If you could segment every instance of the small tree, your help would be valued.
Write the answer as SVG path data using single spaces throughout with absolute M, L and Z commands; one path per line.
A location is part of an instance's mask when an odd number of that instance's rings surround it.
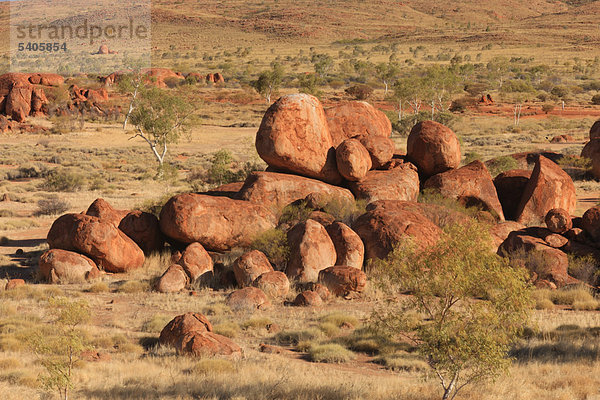
M 312 95 L 316 97 L 320 97 L 322 95 L 322 91 L 320 89 L 321 82 L 321 78 L 315 73 L 311 73 L 307 74 L 300 74 L 298 77 L 298 83 L 300 92 Z
M 148 143 L 159 164 L 159 168 L 162 169 L 169 144 L 177 142 L 182 134 L 188 131 L 190 127 L 190 118 L 193 113 L 193 109 L 189 102 L 176 94 L 172 94 L 165 90 L 153 87 L 149 88 L 144 88 L 139 95 L 139 99 L 135 108 L 131 114 L 131 122 L 136 128 L 132 137 L 140 137 Z
M 39 377 L 40 381 L 46 389 L 57 390 L 64 400 L 68 400 L 69 391 L 73 386 L 73 375 L 76 362 L 80 360 L 81 352 L 87 348 L 84 334 L 79 330 L 80 325 L 88 321 L 90 317 L 90 312 L 87 304 L 84 300 L 72 301 L 65 298 L 49 298 L 49 306 L 54 312 L 55 319 L 52 328 L 54 335 L 41 334 L 35 335 L 31 339 L 34 350 L 40 358 L 41 365 L 46 369 L 46 374 Z
M 510 346 L 517 337 L 527 320 L 530 303 L 526 275 L 523 269 L 511 267 L 508 260 L 500 257 L 490 251 L 491 240 L 486 228 L 475 222 L 451 226 L 436 245 L 424 250 L 419 248 L 411 241 L 402 242 L 387 259 L 375 265 L 375 275 L 386 291 L 394 296 L 387 306 L 373 313 L 372 321 L 373 327 L 392 337 L 400 337 L 411 342 L 426 360 L 443 388 L 443 399 L 454 399 L 458 392 L 468 384 L 495 377 L 506 369 L 511 364 L 507 354 Z M 401 293 L 410 295 L 398 298 Z
M 282 66 L 277 63 L 273 63 L 271 70 L 262 72 L 256 81 L 252 82 L 252 85 L 259 94 L 265 97 L 266 103 L 269 104 L 271 103 L 271 98 L 273 94 L 277 93 L 281 85 L 283 78 L 284 74 L 284 70 Z
M 378 78 L 381 80 L 385 87 L 384 95 L 387 96 L 389 88 L 389 84 L 395 79 L 396 79 L 400 71 L 400 66 L 396 63 L 391 62 L 387 63 L 382 63 L 378 64 L 375 68 Z

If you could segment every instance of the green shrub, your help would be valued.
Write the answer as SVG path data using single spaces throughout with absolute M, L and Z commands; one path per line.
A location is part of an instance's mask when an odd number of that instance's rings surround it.
M 289 256 L 290 250 L 287 240 L 287 236 L 286 233 L 278 229 L 272 229 L 264 232 L 255 239 L 250 246 L 251 249 L 258 250 L 264 253 L 272 264 L 283 267 L 286 264 Z
M 501 173 L 510 170 L 515 169 L 519 167 L 517 160 L 511 156 L 501 156 L 490 160 L 487 164 L 488 169 L 492 177 L 495 177 Z
M 82 188 L 84 184 L 84 177 L 68 170 L 61 170 L 55 169 L 48 173 L 42 186 L 45 190 L 52 191 L 59 191 L 72 192 Z
M 280 332 L 275 335 L 275 341 L 280 344 L 291 345 L 295 345 L 302 341 L 310 341 L 316 339 L 321 336 L 321 332 L 318 330 L 313 328 L 309 328 L 311 329 L 296 331 L 284 331 Z
M 141 327 L 141 332 L 154 333 L 161 332 L 164 327 L 170 322 L 171 318 L 165 315 L 159 314 L 155 314 L 149 319 L 144 322 Z
M 371 96 L 373 92 L 373 88 L 367 85 L 361 84 L 357 84 L 345 89 L 345 93 L 357 100 L 366 100 Z
M 348 362 L 354 358 L 354 353 L 339 344 L 332 343 L 330 344 L 324 344 L 311 346 L 308 351 L 309 359 L 314 362 L 337 363 Z
M 592 96 L 591 101 L 592 104 L 595 105 L 600 105 L 600 94 L 595 94 L 597 95 Z

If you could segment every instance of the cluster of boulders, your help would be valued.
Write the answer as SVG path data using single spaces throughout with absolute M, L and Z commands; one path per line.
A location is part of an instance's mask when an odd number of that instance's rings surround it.
M 61 216 L 53 225 L 47 237 L 51 249 L 41 257 L 40 268 L 42 275 L 52 282 L 94 278 L 100 270 L 118 273 L 142 266 L 145 253 L 161 249 L 165 239 L 173 250 L 171 263 L 154 287 L 161 292 L 179 292 L 199 282 L 209 284 L 218 278 L 221 287 L 238 287 L 227 296 L 226 303 L 234 310 L 264 310 L 276 302 L 286 302 L 293 281 L 300 293 L 289 303 L 298 306 L 318 306 L 333 296 L 354 297 L 366 288 L 368 260 L 385 258 L 403 238 L 409 237 L 424 251 L 444 235 L 442 228 L 452 223 L 463 223 L 473 216 L 442 205 L 419 203 L 416 198 L 424 191 L 479 209 L 475 217 L 489 223 L 494 242 L 489 249 L 523 264 L 531 271 L 532 282 L 545 287 L 559 287 L 578 281 L 568 274 L 568 254 L 597 254 L 600 241 L 600 208 L 589 209 L 582 218 L 572 218 L 576 200 L 572 179 L 551 159 L 551 153 L 512 155 L 522 166 L 533 165 L 533 170 L 521 169 L 506 171 L 493 178 L 484 162 L 475 161 L 461 167 L 460 141 L 450 128 L 432 121 L 418 123 L 408 137 L 406 154 L 398 153 L 391 138 L 391 123 L 384 114 L 365 102 L 344 102 L 324 110 L 318 99 L 307 94 L 284 95 L 267 110 L 256 136 L 256 150 L 269 167 L 264 171 L 251 173 L 245 181 L 229 184 L 205 193 L 186 193 L 174 196 L 164 205 L 158 218 L 144 212 L 116 210 L 99 198 L 86 213 Z M 214 334 L 204 316 L 189 314 L 175 318 L 161 334 L 161 342 L 190 354 L 238 354 L 238 348 Z M 265 253 L 249 248 L 256 238 L 276 228 L 287 239 L 287 260 L 270 259 Z M 365 212 L 346 225 L 332 209 L 355 209 L 357 198 L 368 203 Z M 218 261 L 219 254 L 242 248 L 229 270 Z M 279 218 L 294 207 L 307 213 L 301 218 Z M 545 261 L 541 264 L 532 254 Z
M 154 215 L 140 211 L 117 210 L 101 198 L 93 202 L 85 213 L 75 214 L 66 214 L 58 218 L 52 225 L 48 233 L 47 239 L 50 249 L 40 256 L 40 274 L 42 278 L 54 283 L 73 283 L 94 279 L 103 271 L 116 273 L 125 272 L 139 268 L 143 265 L 146 254 L 163 249 L 164 239 L 159 227 L 158 220 Z
M 220 72 L 204 74 L 193 72 L 185 74 L 180 72 L 176 72 L 167 68 L 147 68 L 141 70 L 141 74 L 145 76 L 144 84 L 153 85 L 162 88 L 168 87 L 167 80 L 181 81 L 189 77 L 195 78 L 197 82 L 205 80 L 204 81 L 217 84 L 226 82 L 223 76 Z M 117 71 L 103 77 L 99 77 L 99 80 L 106 86 L 110 86 L 118 82 L 121 77 L 131 72 L 132 71 Z
M 600 120 L 597 120 L 592 126 L 589 133 L 589 141 L 583 148 L 580 156 L 590 159 L 592 164 L 592 173 L 596 179 L 600 179 Z
M 55 86 L 59 86 L 64 82 L 64 78 L 58 74 L 22 73 L 7 73 L 0 76 L 0 113 L 9 117 L 14 121 L 19 122 L 23 122 L 29 116 L 36 116 L 46 114 L 48 101 L 44 91 L 44 87 Z

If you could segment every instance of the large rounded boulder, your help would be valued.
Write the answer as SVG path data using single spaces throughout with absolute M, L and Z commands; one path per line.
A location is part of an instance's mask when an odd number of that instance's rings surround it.
M 542 223 L 548 211 L 554 208 L 561 208 L 570 214 L 575 210 L 576 202 L 576 194 L 575 187 L 572 180 L 569 175 L 560 168 L 557 164 L 543 156 L 539 155 L 530 179 L 527 184 L 517 212 L 517 221 L 526 225 Z
M 265 310 L 271 307 L 271 303 L 265 293 L 259 288 L 250 286 L 235 291 L 229 294 L 226 299 L 226 303 L 232 310 L 237 311 Z
M 359 135 L 389 137 L 392 131 L 391 122 L 384 113 L 378 110 L 369 103 L 362 101 L 351 101 L 340 103 L 325 110 L 327 122 L 333 143 L 336 147 L 345 140 Z
M 393 200 L 416 201 L 419 193 L 419 176 L 414 165 L 410 163 L 402 163 L 389 170 L 375 170 L 369 171 L 361 181 L 349 183 L 349 187 L 357 199 L 363 199 L 370 203 L 379 200 Z
M 180 265 L 173 264 L 166 270 L 156 283 L 156 290 L 161 293 L 173 293 L 178 292 L 182 290 L 186 287 L 190 280 L 188 276 L 184 270 Z
M 118 228 L 134 241 L 144 252 L 147 255 L 153 252 L 159 251 L 163 248 L 164 240 L 162 233 L 160 230 L 158 218 L 152 214 L 138 210 L 130 212 L 124 217 L 120 221 Z
M 272 205 L 278 208 L 289 204 L 297 200 L 303 199 L 311 193 L 315 193 L 324 199 L 335 199 L 342 202 L 350 203 L 354 202 L 354 197 L 351 192 L 347 189 L 325 183 L 321 181 L 300 176 L 288 174 L 271 172 L 252 172 L 247 178 L 243 186 L 240 190 L 237 196 L 240 199 L 263 205 Z
M 178 262 L 181 266 L 189 278 L 192 283 L 200 279 L 208 278 L 212 276 L 214 265 L 212 258 L 200 243 L 192 243 L 186 247 L 186 248 Z
M 336 264 L 336 249 L 325 228 L 319 223 L 310 219 L 296 225 L 288 232 L 287 237 L 290 248 L 290 255 L 286 270 L 286 275 L 292 279 L 296 279 L 301 282 L 315 282 L 318 278 L 318 272 Z
M 366 285 L 367 279 L 366 274 L 360 270 L 352 267 L 341 265 L 333 266 L 319 272 L 319 277 L 318 281 L 329 289 L 330 292 L 337 296 L 344 296 L 353 292 L 359 293 L 363 291 Z
M 104 222 L 110 223 L 116 227 L 119 227 L 121 220 L 130 212 L 127 210 L 122 210 L 116 209 L 108 202 L 102 198 L 98 198 L 91 204 L 86 212 L 86 216 L 87 215 L 93 216 Z
M 60 249 L 52 249 L 45 252 L 40 256 L 39 265 L 39 269 L 41 277 L 51 283 L 80 283 L 98 276 L 99 272 L 95 263 L 89 258 L 83 255 L 73 252 Z
M 214 333 L 212 326 L 205 316 L 197 313 L 190 312 L 176 317 L 163 328 L 159 337 L 159 344 L 169 347 L 174 347 L 179 354 L 185 354 L 199 357 L 214 356 L 222 356 L 237 357 L 241 356 L 241 348 L 230 339 L 224 336 Z
M 58 248 L 66 250 L 79 252 L 93 259 L 99 267 L 109 272 L 126 272 L 141 267 L 144 262 L 144 253 L 135 242 L 111 223 L 102 221 L 96 217 L 80 214 L 67 214 L 62 216 L 54 222 L 48 234 L 48 241 L 50 248 Z
M 364 245 L 358 234 L 345 224 L 341 222 L 335 222 L 325 227 L 335 247 L 337 256 L 336 264 L 349 266 L 361 270 L 363 266 L 364 258 Z
M 398 243 L 407 238 L 411 238 L 421 248 L 425 248 L 435 244 L 442 234 L 442 230 L 437 226 L 420 211 L 420 207 L 417 203 L 400 201 L 377 201 L 367 206 L 367 212 L 359 217 L 353 224 L 352 228 L 361 238 L 365 246 L 365 258 L 370 259 L 384 259 L 394 248 Z
M 230 198 L 188 193 L 174 196 L 165 204 L 160 214 L 160 227 L 162 232 L 173 240 L 188 244 L 197 242 L 210 251 L 227 251 L 233 247 L 249 245 L 258 235 L 267 230 L 275 227 L 276 218 L 269 210 L 261 205 L 246 201 L 229 199 Z
M 259 288 L 268 296 L 272 298 L 284 298 L 288 294 L 290 287 L 290 282 L 285 273 L 278 271 L 270 271 L 262 274 L 252 282 L 252 286 Z
M 232 268 L 238 285 L 242 287 L 250 286 L 256 278 L 265 273 L 273 271 L 273 268 L 265 254 L 258 250 L 253 250 L 243 254 L 234 261 Z
M 501 205 L 491 176 L 485 165 L 480 160 L 476 160 L 458 169 L 450 170 L 433 176 L 426 181 L 424 185 L 424 189 L 430 189 L 440 193 L 443 197 L 454 199 L 466 206 L 479 206 L 484 210 L 490 212 L 496 216 L 498 220 L 503 221 L 504 217 L 503 210 Z
M 367 150 L 371 158 L 372 164 L 372 168 L 379 169 L 392 160 L 395 150 L 395 146 L 393 141 L 389 137 L 372 135 L 361 135 L 356 137 L 355 137 Z
M 286 171 L 336 184 L 342 180 L 337 170 L 335 158 L 335 149 L 322 105 L 316 97 L 305 94 L 292 94 L 281 97 L 266 111 L 256 136 L 256 148 L 259 155 L 269 166 Z
M 336 149 L 336 161 L 339 172 L 347 181 L 359 181 L 365 177 L 367 173 L 371 168 L 372 164 L 371 157 L 366 148 L 357 139 L 345 139 Z
M 461 157 L 460 144 L 456 135 L 451 129 L 439 123 L 432 121 L 423 121 L 414 126 L 409 135 L 407 142 L 407 158 L 417 166 L 419 173 L 424 179 L 451 169 L 456 168 L 460 165 Z

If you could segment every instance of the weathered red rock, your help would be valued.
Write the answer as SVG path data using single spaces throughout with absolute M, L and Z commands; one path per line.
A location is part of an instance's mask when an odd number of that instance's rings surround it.
M 313 291 L 304 291 L 297 295 L 297 296 L 292 303 L 295 306 L 319 306 L 323 304 L 323 301 L 319 294 Z
M 596 206 L 589 209 L 583 214 L 582 219 L 582 228 L 595 242 L 600 243 L 600 206 Z
M 256 287 L 260 289 L 268 296 L 272 298 L 282 298 L 286 296 L 290 288 L 290 284 L 288 279 L 284 272 L 276 271 L 270 271 L 262 274 L 258 277 L 252 282 L 252 286 Z
M 410 237 L 423 249 L 436 243 L 442 233 L 441 229 L 420 212 L 420 206 L 416 203 L 400 201 L 377 201 L 369 205 L 366 213 L 362 215 L 353 223 L 352 228 L 361 238 L 365 246 L 365 259 L 379 258 L 384 259 L 403 238 Z
M 339 173 L 348 181 L 359 181 L 364 178 L 372 166 L 371 156 L 365 147 L 357 139 L 345 139 L 336 149 L 336 162 Z
M 246 201 L 229 199 L 230 198 L 195 194 L 181 194 L 171 198 L 162 209 L 160 215 L 160 227 L 162 232 L 169 237 L 183 243 L 188 243 L 200 242 L 207 250 L 218 251 L 225 251 L 237 246 L 247 246 L 261 233 L 276 226 L 276 218 L 269 210 L 261 205 Z
M 244 182 L 234 182 L 225 184 L 213 189 L 208 190 L 207 192 L 202 194 L 207 194 L 215 196 L 219 196 L 228 197 L 234 199 L 238 198 L 238 193 L 242 188 L 244 186 Z
M 99 48 L 97 55 L 98 54 L 105 55 L 109 54 L 109 49 L 107 45 L 106 44 L 102 44 Z
M 127 214 L 119 223 L 118 228 L 134 241 L 144 252 L 146 254 L 159 251 L 163 248 L 164 240 L 162 233 L 160 230 L 158 218 L 152 214 L 136 210 Z
M 364 258 L 364 245 L 358 234 L 345 224 L 341 222 L 335 222 L 325 228 L 326 229 L 335 247 L 337 256 L 336 264 L 349 266 L 361 270 L 363 266 Z
M 128 210 L 123 210 L 115 209 L 112 205 L 102 198 L 98 198 L 91 204 L 86 212 L 86 215 L 94 216 L 100 219 L 101 221 L 109 223 L 118 228 L 122 220 L 129 212 Z
M 333 243 L 326 230 L 320 223 L 312 220 L 308 220 L 298 224 L 288 232 L 287 236 L 290 249 L 290 255 L 286 270 L 286 274 L 289 278 L 297 280 L 301 282 L 313 282 L 317 280 L 319 271 L 336 264 L 336 250 Z
M 23 122 L 30 113 L 31 111 L 31 104 L 33 88 L 31 84 L 18 81 L 15 81 L 5 99 L 5 111 L 6 115 L 11 116 L 14 121 Z
M 490 234 L 492 238 L 494 247 L 492 251 L 496 252 L 501 244 L 503 243 L 511 232 L 523 229 L 525 228 L 525 226 L 515 221 L 505 221 L 494 224 L 490 228 Z
M 320 298 L 324 301 L 326 301 L 331 297 L 331 293 L 327 287 L 326 286 L 319 283 L 312 283 L 309 288 L 312 291 L 318 294 Z
M 349 187 L 357 199 L 363 199 L 370 203 L 379 200 L 393 200 L 416 201 L 419 193 L 419 177 L 414 165 L 410 163 L 403 163 L 390 170 L 373 170 L 368 172 L 365 178 L 358 182 L 350 182 Z
M 318 222 L 325 227 L 335 222 L 335 217 L 330 214 L 320 211 L 312 211 L 307 218 Z
M 494 185 L 506 219 L 509 220 L 514 220 L 518 217 L 517 212 L 526 187 L 533 172 L 529 170 L 515 169 L 500 173 L 494 180 Z
M 568 275 L 568 258 L 566 254 L 560 250 L 549 246 L 544 240 L 536 236 L 540 230 L 536 228 L 527 228 L 522 230 L 512 232 L 499 248 L 498 255 L 507 256 L 521 260 L 527 268 L 541 280 L 548 280 L 554 282 L 559 288 L 571 283 L 575 283 L 578 281 Z
M 322 106 L 318 99 L 306 94 L 293 94 L 281 97 L 268 109 L 263 118 L 256 137 L 256 149 L 261 158 L 270 166 L 297 174 L 322 180 L 326 182 L 335 184 L 340 183 L 342 179 L 337 170 L 334 144 L 332 140 Z
M 327 121 L 333 144 L 336 148 L 343 140 L 359 135 L 389 137 L 391 134 L 391 122 L 384 113 L 378 110 L 368 103 L 363 101 L 350 101 L 340 103 L 325 110 Z
M 189 282 L 189 277 L 181 266 L 177 264 L 172 264 L 163 274 L 158 280 L 156 284 L 156 290 L 161 293 L 171 293 L 178 292 L 182 290 L 186 287 Z
M 146 77 L 146 83 L 152 85 L 163 88 L 167 87 L 166 81 L 170 79 L 178 79 L 182 80 L 186 78 L 181 74 L 173 71 L 167 68 L 150 68 L 146 69 L 143 69 L 142 72 Z
M 362 271 L 353 267 L 339 265 L 337 266 L 330 267 L 319 272 L 319 283 L 325 285 L 335 296 L 343 296 L 351 292 L 362 292 L 366 285 L 366 274 Z
M 558 233 L 564 233 L 573 228 L 571 216 L 566 210 L 560 208 L 550 209 L 546 215 L 545 220 L 546 225 L 551 232 Z
M 59 248 L 64 250 L 75 251 L 82 253 L 93 259 L 100 268 L 110 272 L 124 272 L 141 267 L 145 261 L 143 252 L 136 243 L 111 223 L 101 221 L 97 217 L 80 214 L 66 214 L 55 221 L 48 234 L 48 241 L 50 248 Z
M 86 281 L 90 277 L 96 276 L 98 272 L 96 265 L 91 259 L 83 255 L 74 252 L 58 249 L 52 249 L 45 252 L 40 256 L 39 265 L 40 274 L 43 279 L 51 283 L 80 283 Z
M 454 199 L 466 206 L 479 206 L 485 211 L 493 212 L 499 221 L 504 221 L 504 214 L 491 176 L 484 164 L 480 160 L 476 160 L 458 169 L 451 170 L 434 175 L 425 182 L 424 189 L 431 189 L 440 193 L 443 197 Z
M 22 279 L 9 279 L 5 286 L 5 290 L 9 290 L 24 286 L 25 286 L 25 281 Z
M 436 174 L 444 172 L 450 169 L 457 168 L 460 164 L 461 159 L 460 144 L 457 137 L 451 129 L 439 123 L 432 121 L 424 121 L 414 126 L 409 135 L 407 142 L 407 158 L 417 166 L 420 175 L 426 179 Z
M 529 181 L 526 187 L 517 212 L 518 217 L 516 221 L 526 224 L 534 224 L 542 222 L 549 211 L 554 208 L 561 208 L 570 214 L 575 210 L 576 202 L 576 196 L 575 187 L 569 175 L 564 172 L 558 165 L 543 156 L 539 156 Z
M 180 337 L 188 333 L 199 332 L 212 332 L 213 330 L 212 325 L 203 314 L 189 312 L 185 314 L 177 316 L 166 325 L 162 330 L 159 337 L 159 341 L 162 345 L 171 346 L 175 346 Z
M 581 157 L 589 158 L 590 159 L 594 158 L 594 155 L 600 153 L 600 137 L 596 137 L 592 139 L 583 147 L 581 154 Z
M 255 309 L 264 310 L 271 307 L 271 303 L 265 293 L 261 289 L 250 286 L 234 291 L 227 296 L 226 303 L 232 310 L 257 310 Z
M 237 282 L 239 286 L 243 287 L 251 285 L 253 281 L 264 273 L 273 271 L 273 268 L 270 263 L 265 254 L 258 250 L 253 250 L 248 252 L 247 252 L 235 260 L 232 267 Z
M 217 71 L 214 75 L 214 82 L 217 83 L 223 83 L 225 82 L 224 78 L 222 74 L 218 72 Z
M 346 189 L 328 184 L 317 180 L 289 174 L 269 172 L 252 172 L 246 180 L 237 197 L 240 199 L 263 205 L 273 205 L 279 208 L 287 205 L 297 200 L 303 199 L 308 195 L 312 193 L 318 193 L 325 200 L 336 200 L 349 203 L 354 202 L 354 197 L 350 191 Z
M 395 146 L 393 141 L 389 137 L 369 135 L 361 135 L 356 137 L 367 150 L 370 155 L 372 163 L 372 168 L 377 169 L 382 167 L 390 161 L 392 160 L 395 150 Z
M 551 247 L 556 248 L 561 248 L 567 245 L 569 240 L 565 237 L 561 235 L 554 233 L 550 233 L 552 234 L 547 235 L 543 238 L 546 243 Z
M 183 268 L 192 283 L 199 279 L 203 279 L 212 276 L 214 265 L 212 258 L 200 243 L 193 243 L 188 245 L 180 258 L 176 262 Z
M 176 317 L 166 325 L 161 332 L 159 339 L 159 343 L 164 346 L 174 347 L 179 354 L 187 354 L 195 356 L 213 356 L 218 355 L 238 357 L 241 353 L 241 348 L 231 340 L 223 336 L 214 333 L 212 326 L 206 317 L 197 313 L 187 313 Z

